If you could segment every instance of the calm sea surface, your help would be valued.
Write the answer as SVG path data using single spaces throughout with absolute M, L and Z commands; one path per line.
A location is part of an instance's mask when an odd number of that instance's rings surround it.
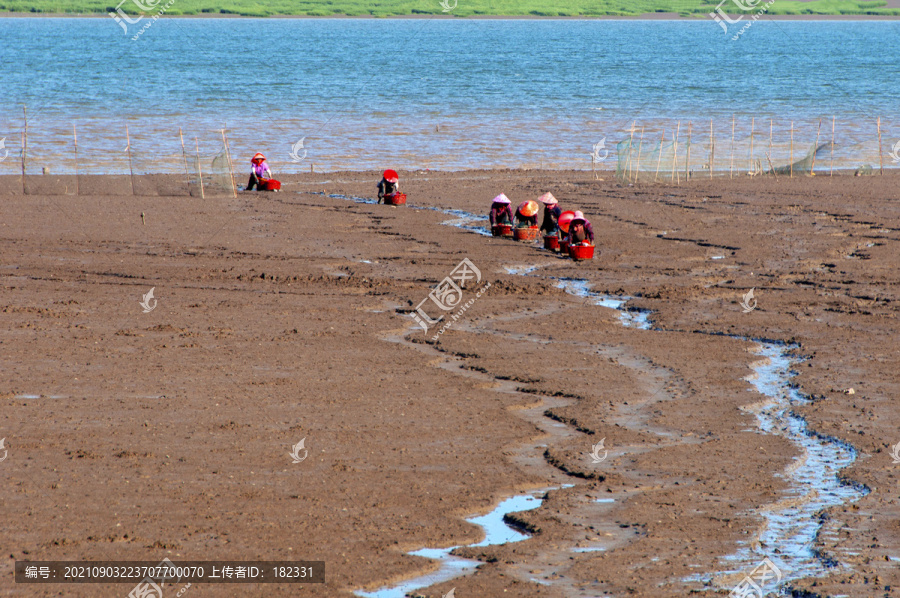
M 19 154 L 23 103 L 28 107 L 28 152 L 34 165 L 53 160 L 58 170 L 67 170 L 73 147 L 72 125 L 77 126 L 80 167 L 97 172 L 122 171 L 128 124 L 135 164 L 150 170 L 181 157 L 180 126 L 189 151 L 216 154 L 225 126 L 236 162 L 242 164 L 255 150 L 266 152 L 278 172 L 316 169 L 397 167 L 446 169 L 535 166 L 590 169 L 592 148 L 602 140 L 607 151 L 627 135 L 633 121 L 651 136 L 690 124 L 695 135 L 708 135 L 710 118 L 719 136 L 730 137 L 733 115 L 738 136 L 749 134 L 752 116 L 757 129 L 784 139 L 793 120 L 798 139 L 814 142 L 819 118 L 830 137 L 832 115 L 836 118 L 837 139 L 855 143 L 877 137 L 876 118 L 881 117 L 886 153 L 900 137 L 900 22 L 757 21 L 733 42 L 741 24 L 730 26 L 728 35 L 710 18 L 693 21 L 327 19 L 159 19 L 132 41 L 148 18 L 124 28 L 109 18 L 0 18 L 0 45 L 5 78 L 0 99 L 0 136 L 13 157 Z M 0 173 L 12 169 L 17 159 L 0 161 Z

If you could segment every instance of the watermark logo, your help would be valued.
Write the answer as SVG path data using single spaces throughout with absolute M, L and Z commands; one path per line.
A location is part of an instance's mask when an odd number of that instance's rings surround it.
M 591 154 L 592 158 L 596 161 L 602 161 L 606 159 L 609 155 L 609 151 L 605 147 L 605 143 L 606 139 L 604 136 L 598 143 L 593 145 Z M 600 152 L 603 149 L 603 154 L 601 157 Z
M 458 4 L 458 0 L 452 0 L 452 4 L 447 0 L 441 0 L 439 4 L 442 8 L 442 12 L 446 13 L 450 12 L 456 8 Z
M 592 458 L 592 463 L 595 464 L 600 463 L 606 459 L 608 455 L 608 451 L 604 447 L 605 437 L 597 443 L 592 445 L 592 450 L 590 454 Z M 601 457 L 599 453 L 602 449 L 603 454 Z
M 900 139 L 892 147 L 892 151 L 889 153 L 894 163 L 900 163 Z M 0 147 L 2 147 L 2 140 L 0 140 Z
M 292 451 L 288 455 L 293 459 L 292 463 L 296 464 L 301 462 L 306 459 L 308 455 L 308 451 L 305 447 L 305 437 L 292 447 Z M 302 456 L 299 455 L 302 450 Z
M 145 15 L 142 14 L 133 19 L 124 12 L 121 7 L 127 2 L 131 2 L 139 9 L 141 13 L 147 13 L 155 10 L 162 0 L 151 0 L 144 2 L 140 0 L 122 0 L 115 9 L 115 13 L 112 12 L 108 13 L 122 28 L 124 33 L 128 36 L 128 25 L 135 25 L 143 19 Z M 158 9 L 156 13 L 150 18 L 150 22 L 142 26 L 140 30 L 132 37 L 132 41 L 136 41 L 140 36 L 174 4 L 175 0 L 169 0 L 165 5 Z
M 729 598 L 764 598 L 763 587 L 769 583 L 777 583 L 781 581 L 783 575 L 779 568 L 767 557 L 736 585 L 729 594 Z
M 893 459 L 893 464 L 900 464 L 900 442 L 892 447 L 891 455 Z M 0 448 L 2 448 L 2 440 L 0 440 Z
M 745 15 L 742 14 L 733 20 L 722 8 L 723 4 L 730 1 L 742 12 L 748 12 L 756 9 L 762 0 L 722 0 L 716 7 L 715 11 L 708 14 L 722 27 L 724 33 L 728 34 L 728 25 L 733 25 L 743 20 Z M 765 5 L 752 16 L 750 21 L 744 25 L 737 34 L 732 37 L 732 40 L 736 40 L 757 20 L 766 13 L 775 0 L 769 0 Z
M 291 153 L 290 151 L 289 155 L 294 163 L 298 163 L 305 159 L 307 152 L 303 144 L 305 136 L 292 145 Z M 298 154 L 302 149 L 302 156 Z
M 143 299 L 140 303 L 143 309 L 143 313 L 148 313 L 152 311 L 157 305 L 158 301 L 154 297 L 153 292 L 154 294 L 155 286 L 149 292 L 143 295 Z M 149 303 L 152 299 L 152 305 Z
M 168 579 L 177 581 L 175 574 L 178 570 L 172 561 L 165 557 L 157 566 L 148 569 L 157 575 L 149 575 L 137 584 L 128 594 L 126 598 L 163 598 L 163 587 Z M 189 582 L 177 592 L 176 597 L 180 597 L 192 586 Z
M 447 593 L 442 596 L 442 598 L 455 598 L 455 587 L 454 587 Z
M 135 19 L 131 18 L 121 9 L 122 5 L 129 1 L 133 2 L 143 11 L 148 11 L 152 9 L 152 7 L 147 7 L 136 0 L 122 0 L 115 9 L 116 13 L 112 12 L 108 13 L 122 28 L 124 33 L 128 35 L 128 25 L 135 25 L 144 18 L 142 14 Z
M 5 447 L 4 442 L 5 444 L 5 438 L 1 438 L 3 439 L 0 439 L 0 448 L 3 452 L 1 457 L 0 458 L 0 462 L 4 461 L 7 457 L 8 455 L 8 451 Z
M 754 310 L 757 306 L 757 302 L 754 296 L 755 287 L 743 295 L 743 300 L 739 303 L 743 309 L 743 313 L 749 313 Z
M 9 154 L 9 151 L 5 146 L 6 137 L 2 137 L 4 138 L 0 138 L 0 147 L 3 151 L 3 155 L 1 156 L 0 157 L 0 162 L 1 162 L 7 158 Z M 900 144 L 900 142 L 897 143 Z
M 482 279 L 481 272 L 468 258 L 464 258 L 454 269 L 449 276 L 436 285 L 426 298 L 421 301 L 410 315 L 422 328 L 427 333 L 429 326 L 436 324 L 444 319 L 443 314 L 434 320 L 425 312 L 422 306 L 429 299 L 442 311 L 450 311 L 460 306 L 464 294 L 463 290 L 469 280 L 474 280 L 475 284 L 480 283 Z M 458 313 L 451 316 L 454 323 L 474 302 L 474 298 L 462 305 Z M 490 287 L 490 282 L 476 294 L 476 299 Z M 453 322 L 445 324 L 438 334 L 442 334 Z

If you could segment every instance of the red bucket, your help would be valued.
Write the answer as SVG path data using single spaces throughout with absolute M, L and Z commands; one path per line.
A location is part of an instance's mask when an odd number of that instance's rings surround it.
M 577 244 L 569 247 L 568 251 L 571 258 L 576 261 L 583 260 L 588 260 L 593 258 L 595 249 L 594 245 Z
M 538 227 L 518 227 L 514 229 L 514 238 L 519 241 L 535 241 L 539 235 L 539 231 Z
M 564 239 L 560 239 L 558 243 L 560 253 L 566 255 L 568 254 L 569 244 L 568 246 L 568 241 Z
M 387 205 L 402 205 L 406 203 L 407 197 L 406 193 L 396 193 L 396 194 L 384 196 L 384 203 Z
M 547 235 L 543 237 L 544 241 L 544 248 L 548 250 L 555 251 L 559 251 L 560 245 L 559 246 L 560 241 L 557 235 Z
M 259 186 L 261 190 L 270 191 L 276 191 L 281 189 L 281 183 L 274 179 L 260 179 Z
M 492 235 L 495 236 L 509 237 L 513 237 L 513 229 L 512 225 L 506 224 L 497 224 L 492 227 Z

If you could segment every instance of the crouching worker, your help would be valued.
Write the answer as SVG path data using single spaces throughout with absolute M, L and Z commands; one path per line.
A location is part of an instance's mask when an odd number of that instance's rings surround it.
M 559 234 L 559 224 L 558 222 L 561 210 L 556 199 L 552 194 L 548 192 L 538 198 L 538 199 L 544 206 L 543 216 L 540 228 L 544 236 L 551 236 Z
M 501 224 L 512 225 L 513 215 L 510 200 L 502 193 L 493 199 L 489 216 L 490 223 L 492 228 L 496 225 Z
M 538 203 L 531 200 L 521 203 L 516 212 L 516 228 L 537 228 L 537 216 L 539 209 Z
M 580 244 L 585 244 L 594 245 L 594 234 L 591 223 L 586 219 L 581 211 L 577 211 L 569 226 L 568 242 L 570 246 Z
M 383 202 L 385 197 L 392 197 L 399 192 L 399 177 L 396 171 L 389 169 L 384 171 L 383 177 L 377 186 L 378 192 L 378 202 L 379 204 Z
M 265 157 L 262 153 L 256 153 L 251 160 L 252 167 L 250 177 L 245 191 L 251 191 L 255 188 L 259 191 L 276 191 L 281 188 L 281 184 L 272 178 L 272 174 Z

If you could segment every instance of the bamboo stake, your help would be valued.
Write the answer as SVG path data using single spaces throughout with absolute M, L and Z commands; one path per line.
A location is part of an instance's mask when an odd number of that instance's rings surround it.
M 686 158 L 685 169 L 685 177 L 686 181 L 689 179 L 690 175 L 689 167 L 692 136 L 692 121 L 689 121 L 689 136 L 687 144 Z
M 23 176 L 26 169 L 26 161 L 28 134 L 27 107 L 23 103 L 23 116 L 24 124 L 23 143 L 22 166 L 23 172 Z
M 831 153 L 831 157 L 830 176 L 833 176 L 834 154 L 835 129 L 835 116 L 833 116 L 832 125 L 832 134 Z
M 714 160 L 714 153 L 715 145 L 713 129 L 713 121 L 711 117 L 710 122 L 710 162 L 709 166 L 710 180 L 713 176 Z
M 820 117 L 818 125 L 816 142 L 814 148 L 813 152 L 812 163 L 810 171 L 810 176 L 815 176 L 814 170 L 817 152 L 819 146 L 819 142 L 821 126 L 822 122 Z
M 773 119 L 770 119 L 770 135 L 767 155 L 767 159 L 769 163 L 773 173 L 775 175 L 776 180 L 778 175 L 774 173 L 774 167 L 771 162 L 769 155 L 772 150 L 773 144 Z
M 673 154 L 672 179 L 680 184 L 680 178 L 676 170 L 677 166 L 677 156 L 678 136 L 680 132 L 680 119 L 677 125 L 677 127 L 674 139 Z
M 74 153 L 75 169 L 75 195 L 78 196 L 79 195 L 78 174 L 78 156 L 77 133 L 76 126 L 73 122 Z
M 131 183 L 132 191 L 133 195 L 136 195 L 135 191 L 133 165 L 132 154 L 130 146 L 130 136 L 127 123 L 125 127 L 126 129 L 127 145 L 126 149 L 128 154 L 130 170 L 131 178 Z
M 642 145 L 644 133 L 644 126 L 642 125 L 640 141 L 639 142 L 638 165 L 638 169 L 636 173 L 635 172 L 634 182 L 637 182 L 638 177 L 640 172 L 641 162 L 642 149 Z
M 205 199 L 205 196 L 203 188 L 202 173 L 201 161 L 200 157 L 199 146 L 199 141 L 197 137 L 195 137 L 196 148 L 197 162 L 198 177 L 201 195 L 201 199 Z
M 183 164 L 185 169 L 187 188 L 188 186 L 188 195 L 191 196 L 190 179 L 190 174 L 186 158 L 186 153 L 183 136 L 183 132 L 181 127 L 179 127 L 179 134 L 183 157 Z
M 659 149 L 658 154 L 658 163 L 654 180 L 655 182 L 658 178 L 658 175 L 661 163 L 663 145 L 664 141 L 664 130 L 663 130 Z
M 226 157 L 228 163 L 230 180 L 233 194 L 233 197 L 237 198 L 236 191 L 236 187 L 234 177 L 233 167 L 226 135 L 224 127 L 222 131 L 223 142 L 225 147 Z
M 23 112 L 24 126 L 22 134 L 22 153 L 21 160 L 22 182 L 22 186 L 23 194 L 27 194 L 26 185 L 26 176 L 27 142 L 27 131 L 28 127 L 27 118 L 27 108 L 23 103 Z
M 880 175 L 884 175 L 883 168 L 883 159 L 882 138 L 880 124 L 880 115 L 877 120 L 878 134 L 879 151 L 880 171 Z
M 626 163 L 625 173 L 625 179 L 630 181 L 630 176 L 629 171 L 632 166 L 633 144 L 633 137 L 635 129 L 636 119 L 632 124 L 630 131 L 629 150 L 628 159 Z
M 735 116 L 733 113 L 732 124 L 732 131 L 731 148 L 730 171 L 730 178 L 733 178 L 734 161 L 735 145 Z
M 748 172 L 754 172 L 753 157 L 754 140 L 755 130 L 755 115 L 752 119 L 751 124 L 750 149 Z
M 790 163 L 789 161 L 790 169 L 790 178 L 794 177 L 793 176 L 793 144 L 794 134 L 793 136 L 794 130 L 794 123 L 795 122 L 791 121 L 791 126 L 790 133 L 791 137 L 790 148 Z
M 769 154 L 769 152 L 766 152 L 767 161 L 768 161 L 770 168 L 770 169 L 774 176 L 777 181 L 777 174 L 775 170 L 774 166 L 771 161 Z

